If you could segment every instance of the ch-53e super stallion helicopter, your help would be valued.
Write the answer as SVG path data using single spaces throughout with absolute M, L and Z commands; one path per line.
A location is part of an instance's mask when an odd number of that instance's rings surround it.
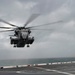
M 14 31 L 14 35 L 12 35 L 10 36 L 10 44 L 13 44 L 14 45 L 14 47 L 24 47 L 26 44 L 28 48 L 30 46 L 30 44 L 32 44 L 34 42 L 34 37 L 33 36 L 30 36 L 31 33 L 31 30 L 46 30 L 46 29 L 36 29 L 36 27 L 45 26 L 46 25 L 46 26 L 51 24 L 59 23 L 63 21 L 57 21 L 57 22 L 53 22 L 53 23 L 42 24 L 44 25 L 30 26 L 30 27 L 27 27 L 28 24 L 34 20 L 35 18 L 37 18 L 39 15 L 38 14 L 32 14 L 30 18 L 27 21 L 24 25 L 23 27 L 20 27 L 5 21 L 6 20 L 0 19 L 0 22 L 2 22 L 8 24 L 8 25 L 12 26 L 12 27 L 0 27 L 0 28 L 2 28 L 2 29 L 8 29 L 3 31 L 0 31 L 0 32 L 9 32 L 9 31 Z M 13 27 L 15 27 L 13 28 Z M 9 29 L 9 30 L 8 30 Z

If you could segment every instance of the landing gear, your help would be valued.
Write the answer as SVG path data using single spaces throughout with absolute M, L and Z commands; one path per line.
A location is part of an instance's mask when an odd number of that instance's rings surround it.
M 27 46 L 28 47 L 30 47 L 28 43 Z
M 15 47 L 17 47 L 15 43 L 14 46 Z

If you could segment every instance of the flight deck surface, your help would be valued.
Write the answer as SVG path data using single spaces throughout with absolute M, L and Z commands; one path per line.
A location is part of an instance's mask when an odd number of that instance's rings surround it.
M 0 71 L 0 75 L 75 75 L 75 63 L 72 63 L 68 64 L 63 64 L 51 65 L 47 65 L 37 66 L 23 67 L 14 68 L 2 69 Z

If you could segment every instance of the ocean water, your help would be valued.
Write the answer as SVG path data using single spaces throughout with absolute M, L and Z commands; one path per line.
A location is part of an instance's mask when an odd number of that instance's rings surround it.
M 21 65 L 34 64 L 47 63 L 60 62 L 66 62 L 71 61 L 75 61 L 75 58 L 42 58 L 38 59 L 14 59 L 10 60 L 12 59 L 8 60 L 0 60 L 0 66 L 14 66 Z

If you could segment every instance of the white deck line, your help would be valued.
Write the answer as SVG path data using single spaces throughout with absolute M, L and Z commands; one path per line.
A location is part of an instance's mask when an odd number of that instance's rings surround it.
M 3 68 L 16 68 L 16 66 L 3 66 Z
M 75 61 L 70 61 L 66 62 L 56 62 L 50 63 L 46 63 L 34 64 L 29 64 L 30 66 L 34 66 L 47 65 L 53 65 L 57 64 L 55 65 L 62 64 L 66 64 L 75 63 Z M 14 68 L 15 67 L 16 69 L 17 66 L 20 67 L 27 67 L 29 65 L 19 65 L 15 66 L 17 65 L 13 66 L 2 66 L 0 67 L 7 68 Z
M 64 74 L 67 75 L 75 75 L 75 74 L 70 73 L 66 72 L 59 71 L 57 70 L 53 70 L 44 68 L 38 67 L 33 67 L 35 68 L 44 70 L 50 72 L 48 71 L 52 72 L 51 71 L 58 73 Z

